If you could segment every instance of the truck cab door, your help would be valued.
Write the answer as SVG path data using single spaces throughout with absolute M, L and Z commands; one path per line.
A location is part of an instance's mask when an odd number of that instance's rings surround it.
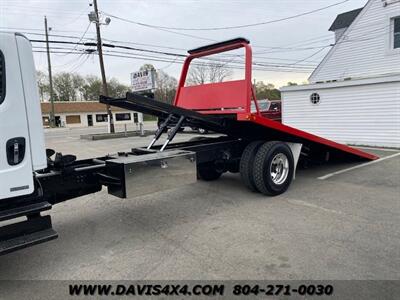
M 9 198 L 33 193 L 34 189 L 33 176 L 33 170 L 31 158 L 31 148 L 29 135 L 28 118 L 25 102 L 24 85 L 21 73 L 21 68 L 19 56 L 25 54 L 19 53 L 15 34 L 11 33 L 0 33 L 0 135 L 0 199 Z M 32 53 L 26 54 L 32 56 Z

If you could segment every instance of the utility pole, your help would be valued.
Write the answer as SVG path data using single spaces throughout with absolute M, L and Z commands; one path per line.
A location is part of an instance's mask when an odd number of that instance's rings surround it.
M 95 13 L 96 18 L 95 22 L 97 38 L 97 48 L 99 59 L 101 73 L 102 81 L 102 93 L 104 96 L 108 96 L 108 90 L 105 72 L 103 56 L 102 47 L 102 43 L 100 31 L 100 22 L 97 3 L 97 0 L 93 0 L 94 11 Z M 114 133 L 115 131 L 113 118 L 110 106 L 107 103 L 106 108 L 108 116 L 109 128 L 109 133 Z
M 44 20 L 45 29 L 46 43 L 47 54 L 48 66 L 48 74 L 49 78 L 50 94 L 51 109 L 50 118 L 50 124 L 51 128 L 56 126 L 55 122 L 55 118 L 54 99 L 53 85 L 52 78 L 52 74 L 51 65 L 50 52 L 48 36 L 48 31 L 47 18 L 45 15 Z

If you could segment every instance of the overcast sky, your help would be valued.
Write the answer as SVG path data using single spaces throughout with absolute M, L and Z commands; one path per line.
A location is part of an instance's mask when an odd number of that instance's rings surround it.
M 111 24 L 101 27 L 104 39 L 129 42 L 131 47 L 183 54 L 189 49 L 211 43 L 213 39 L 220 41 L 240 36 L 248 38 L 253 46 L 254 61 L 264 65 L 253 72 L 253 77 L 280 87 L 291 81 L 300 83 L 306 81 L 310 73 L 310 69 L 320 62 L 330 47 L 320 49 L 334 42 L 334 34 L 327 31 L 337 14 L 364 6 L 367 0 L 351 0 L 344 3 L 315 13 L 281 22 L 246 28 L 212 31 L 174 31 L 183 34 L 194 35 L 203 39 L 180 35 L 162 30 L 140 26 L 111 17 Z M 276 20 L 310 11 L 343 1 L 337 0 L 203 0 L 98 0 L 99 10 L 110 15 L 138 22 L 169 27 L 196 28 L 224 27 Z M 46 15 L 53 34 L 73 36 L 78 38 L 68 40 L 77 42 L 89 25 L 87 13 L 92 10 L 87 0 L 0 0 L 0 30 L 14 27 L 16 31 L 42 34 L 44 29 L 43 18 Z M 150 61 L 143 58 L 139 59 L 105 56 L 105 62 L 107 77 L 114 77 L 125 83 L 129 83 L 129 74 L 145 63 L 149 63 L 175 77 L 179 76 L 181 66 L 176 57 L 148 54 L 168 61 Z M 70 54 L 52 54 L 53 72 L 76 72 L 83 75 L 90 74 L 100 75 L 97 55 Z M 37 69 L 46 71 L 47 65 L 45 53 L 34 53 Z M 270 65 L 289 65 L 299 71 L 283 72 L 275 70 L 281 68 Z M 95 24 L 91 24 L 83 39 L 95 38 Z M 84 46 L 53 45 L 53 47 L 69 47 L 76 50 L 84 49 Z M 124 51 L 133 55 L 141 55 L 145 53 L 113 49 L 104 49 L 108 51 Z M 43 39 L 41 35 L 25 34 L 30 38 Z M 67 40 L 63 37 L 53 37 L 50 39 Z M 45 45 L 36 43 L 35 46 L 42 47 Z M 40 51 L 45 49 L 35 48 Z

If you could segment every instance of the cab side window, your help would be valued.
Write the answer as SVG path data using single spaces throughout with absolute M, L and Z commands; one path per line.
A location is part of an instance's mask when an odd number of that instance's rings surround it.
M 2 104 L 5 98 L 6 88 L 5 68 L 5 62 L 3 53 L 0 50 L 0 105 Z

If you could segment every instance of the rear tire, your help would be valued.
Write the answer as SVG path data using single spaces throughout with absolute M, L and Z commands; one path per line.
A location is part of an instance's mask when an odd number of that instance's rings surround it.
M 247 145 L 243 152 L 240 160 L 239 169 L 242 181 L 245 185 L 249 189 L 254 192 L 258 191 L 256 186 L 255 183 L 253 173 L 255 156 L 259 148 L 263 143 L 263 141 L 255 141 Z
M 202 180 L 207 181 L 212 181 L 216 180 L 220 178 L 222 174 L 222 172 L 218 171 L 216 168 L 215 164 L 213 162 L 209 162 L 207 163 L 203 163 L 198 165 L 197 168 L 197 177 Z
M 254 171 L 253 175 L 255 184 L 258 190 L 265 195 L 274 196 L 284 193 L 288 188 L 292 182 L 294 170 L 294 162 L 293 155 L 288 145 L 282 142 L 274 141 L 264 143 L 260 148 L 259 148 L 254 160 Z

